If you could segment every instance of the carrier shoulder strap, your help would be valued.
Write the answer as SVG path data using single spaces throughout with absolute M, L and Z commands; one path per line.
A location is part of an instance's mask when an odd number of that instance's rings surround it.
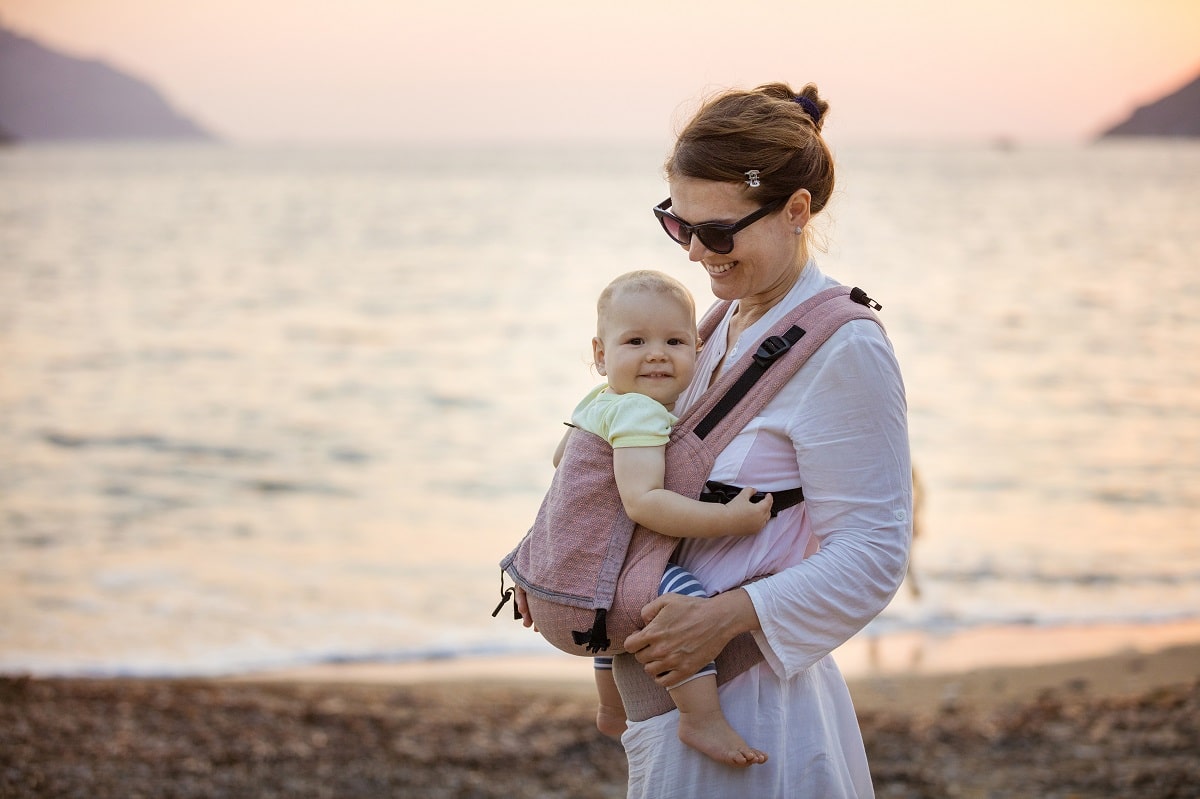
M 721 449 L 768 403 L 817 349 L 845 323 L 854 319 L 878 320 L 870 310 L 882 307 L 857 287 L 834 286 L 815 295 L 793 309 L 770 329 L 752 354 L 744 356 L 724 373 L 683 416 L 676 428 L 689 429 L 714 448 Z M 723 300 L 706 313 L 700 325 L 701 339 L 707 341 L 727 313 L 731 303 Z M 709 438 L 736 407 L 742 424 L 724 425 L 718 441 Z M 777 362 L 785 364 L 771 371 L 770 380 L 756 392 L 750 392 Z M 842 299 L 848 296 L 856 304 L 848 306 Z

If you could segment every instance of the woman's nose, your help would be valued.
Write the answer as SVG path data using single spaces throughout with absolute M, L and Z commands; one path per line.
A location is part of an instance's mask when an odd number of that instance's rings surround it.
M 689 260 L 693 262 L 699 262 L 711 252 L 706 248 L 697 235 L 693 235 L 687 248 Z

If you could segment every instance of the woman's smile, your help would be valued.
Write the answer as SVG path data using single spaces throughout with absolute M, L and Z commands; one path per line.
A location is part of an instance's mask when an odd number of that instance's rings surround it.
M 704 265 L 706 270 L 710 276 L 716 278 L 727 273 L 736 267 L 741 262 L 737 261 L 730 261 L 719 264 L 712 264 L 705 262 Z

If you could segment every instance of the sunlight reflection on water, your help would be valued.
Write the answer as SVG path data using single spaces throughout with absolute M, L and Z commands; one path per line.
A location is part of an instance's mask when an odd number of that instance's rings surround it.
M 656 228 L 648 208 L 663 195 L 659 153 L 642 151 L 441 153 L 164 147 L 13 149 L 0 158 L 0 556 L 0 669 L 190 672 L 344 659 L 487 650 L 538 651 L 538 641 L 492 619 L 500 557 L 528 525 L 550 476 L 549 458 L 566 413 L 597 378 L 587 369 L 595 293 L 617 272 L 657 267 L 682 277 L 706 305 L 707 281 Z M 841 153 L 841 189 L 830 213 L 825 271 L 878 297 L 907 379 L 914 454 L 929 498 L 915 561 L 925 590 L 920 602 L 903 593 L 876 624 L 882 629 L 916 630 L 1010 622 L 1050 624 L 1194 617 L 1200 604 L 1200 383 L 1199 260 L 1200 147 L 1178 143 L 1021 150 L 854 149 Z

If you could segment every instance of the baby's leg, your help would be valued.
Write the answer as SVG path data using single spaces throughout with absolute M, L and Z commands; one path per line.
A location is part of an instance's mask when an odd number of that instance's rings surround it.
M 719 703 L 715 671 L 702 674 L 670 689 L 671 696 L 680 712 L 678 736 L 682 742 L 719 762 L 738 767 L 743 767 L 766 762 L 767 754 L 748 745 L 737 731 L 732 728 L 725 717 Z
M 695 675 L 669 689 L 673 700 L 680 712 L 679 737 L 681 741 L 715 760 L 732 766 L 743 767 L 766 762 L 767 754 L 749 746 L 739 734 L 730 726 L 721 709 L 717 689 L 715 664 L 710 664 Z M 667 592 L 706 597 L 707 592 L 694 576 L 677 565 L 669 564 L 660 583 L 660 595 Z
M 594 669 L 599 700 L 596 723 L 599 730 L 605 735 L 619 739 L 626 727 L 626 716 L 621 698 L 612 671 L 612 657 L 596 657 L 594 661 Z

